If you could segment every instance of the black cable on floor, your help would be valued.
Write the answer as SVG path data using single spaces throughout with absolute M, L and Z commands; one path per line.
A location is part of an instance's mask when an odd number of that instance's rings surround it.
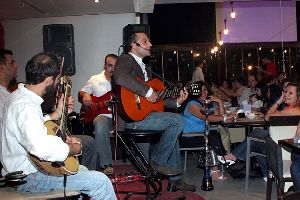
M 66 193 L 66 185 L 67 179 L 67 175 L 65 172 L 64 177 L 63 183 L 64 193 L 64 200 L 67 200 Z

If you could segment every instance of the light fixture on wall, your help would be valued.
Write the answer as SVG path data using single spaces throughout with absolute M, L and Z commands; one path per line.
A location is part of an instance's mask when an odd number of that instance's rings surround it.
M 223 43 L 222 37 L 222 33 L 223 32 L 219 31 L 219 44 L 220 46 L 223 45 L 224 41 Z
M 227 28 L 227 20 L 225 17 L 224 22 L 224 32 L 223 30 L 224 34 L 225 35 L 226 35 L 230 32 L 229 31 Z
M 236 14 L 234 10 L 233 9 L 233 2 L 231 1 L 230 3 L 231 7 L 231 11 L 230 15 L 232 19 L 235 19 L 236 18 Z
M 95 3 L 99 3 L 99 0 L 95 0 Z

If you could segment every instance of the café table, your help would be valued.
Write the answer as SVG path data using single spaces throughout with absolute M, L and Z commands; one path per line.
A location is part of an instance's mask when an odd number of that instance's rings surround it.
M 256 118 L 252 119 L 245 117 L 239 117 L 235 120 L 231 121 L 222 122 L 222 125 L 226 126 L 230 128 L 243 127 L 245 127 L 245 130 L 246 136 L 250 134 L 253 129 L 253 127 L 264 127 L 265 130 L 268 126 L 270 124 L 266 121 L 265 121 L 263 113 L 257 112 L 255 117 Z

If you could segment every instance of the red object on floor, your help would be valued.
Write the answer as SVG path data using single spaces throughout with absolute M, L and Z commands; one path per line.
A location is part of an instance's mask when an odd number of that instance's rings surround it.
M 194 192 L 181 192 L 183 191 L 169 192 L 167 190 L 168 182 L 167 180 L 163 180 L 163 187 L 161 192 L 158 196 L 156 200 L 170 200 L 181 199 L 179 198 L 185 196 L 185 200 L 203 200 L 205 199 L 201 196 Z M 142 195 L 134 194 L 134 192 L 142 192 L 146 191 L 146 187 L 143 181 L 136 181 L 135 182 L 121 183 L 114 186 L 116 188 L 115 191 L 122 191 L 122 192 L 126 191 L 133 192 L 133 194 L 128 198 L 131 200 L 142 200 L 146 199 L 146 195 Z M 119 174 L 123 176 L 126 172 L 130 174 L 130 172 L 135 173 L 136 171 L 134 170 L 132 165 L 119 165 L 115 167 L 116 174 Z M 128 195 L 123 193 L 120 193 L 115 195 L 119 196 L 120 200 L 124 200 L 124 198 Z

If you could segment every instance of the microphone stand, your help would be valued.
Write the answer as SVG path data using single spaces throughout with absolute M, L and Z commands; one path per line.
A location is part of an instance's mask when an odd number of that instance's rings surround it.
M 212 183 L 212 178 L 210 172 L 210 168 L 211 164 L 210 157 L 211 152 L 209 147 L 208 144 L 209 127 L 208 120 L 209 109 L 208 106 L 210 102 L 209 98 L 208 100 L 207 98 L 204 103 L 205 105 L 205 138 L 204 136 L 205 142 L 205 161 L 204 172 L 201 189 L 205 191 L 210 191 L 214 189 L 214 187 Z

